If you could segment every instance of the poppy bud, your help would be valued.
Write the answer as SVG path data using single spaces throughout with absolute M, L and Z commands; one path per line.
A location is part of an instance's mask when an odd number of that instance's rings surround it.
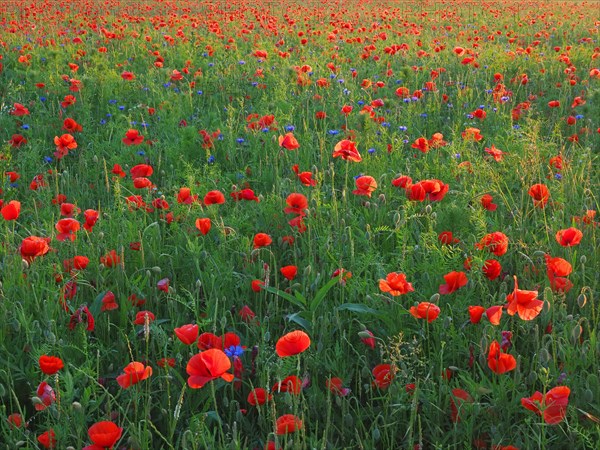
M 583 293 L 578 296 L 577 301 L 579 307 L 582 308 L 586 305 L 587 301 L 587 297 Z
M 151 270 L 156 273 L 161 273 L 161 268 L 157 266 L 153 266 Z
M 440 298 L 440 294 L 438 293 L 434 293 L 430 298 L 430 303 L 434 303 L 438 302 Z
M 305 267 L 303 274 L 306 279 L 310 274 L 312 270 L 312 269 L 311 265 L 309 265 Z
M 428 204 L 427 206 L 426 204 L 425 211 L 427 214 L 431 214 L 432 210 L 432 206 Z
M 81 411 L 82 409 L 82 405 L 78 402 L 74 401 L 72 404 L 73 409 L 77 411 Z
M 528 384 L 532 385 L 533 384 L 537 381 L 538 377 L 536 372 L 531 372 L 528 377 Z
M 25 260 L 23 258 L 22 262 L 22 266 L 23 270 L 27 270 L 29 267 L 29 263 Z
M 381 193 L 383 194 L 380 194 L 378 198 L 381 203 L 386 203 L 386 199 L 385 194 Z
M 585 390 L 583 395 L 583 399 L 586 403 L 590 404 L 593 402 L 594 396 L 593 391 L 589 388 Z
M 583 254 L 580 258 L 580 262 L 583 266 L 587 261 L 587 257 L 584 255 Z
M 578 343 L 583 331 L 583 330 L 580 324 L 578 324 L 572 329 L 571 334 L 571 341 L 574 346 Z
M 550 359 L 550 355 L 547 349 L 544 347 L 545 348 L 541 348 L 538 354 L 538 358 L 541 365 L 545 367 L 547 367 L 548 363 Z

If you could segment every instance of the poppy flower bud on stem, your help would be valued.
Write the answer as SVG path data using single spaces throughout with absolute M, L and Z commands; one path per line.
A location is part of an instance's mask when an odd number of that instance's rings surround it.
M 434 293 L 430 298 L 430 303 L 434 303 L 438 302 L 440 298 L 440 294 L 438 293 Z

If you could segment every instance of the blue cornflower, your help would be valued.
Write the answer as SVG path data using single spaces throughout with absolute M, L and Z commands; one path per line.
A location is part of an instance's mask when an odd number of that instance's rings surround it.
M 50 163 L 54 160 L 49 156 L 45 156 L 44 159 L 44 160 L 46 163 Z
M 292 125 L 287 125 L 286 127 L 285 125 L 285 130 L 289 132 L 293 132 L 295 129 L 296 128 Z
M 224 352 L 227 356 L 231 358 L 235 357 L 239 357 L 243 356 L 244 352 L 244 348 L 239 345 L 235 345 L 237 346 L 231 346 L 228 348 L 224 350 Z
M 237 138 L 236 141 L 239 144 L 243 143 L 246 141 L 242 138 Z
M 25 130 L 31 129 L 30 128 L 30 126 L 28 124 L 24 124 L 20 127 Z
M 330 130 L 329 129 L 328 134 L 332 135 L 336 135 L 339 134 L 339 130 Z
M 143 150 L 139 150 L 138 152 L 137 150 L 137 155 L 140 156 L 145 156 L 145 152 Z
M 203 93 L 202 89 L 201 91 L 200 89 L 198 92 L 197 90 L 197 95 L 202 95 Z
M 46 97 L 42 97 L 44 96 L 40 97 L 40 101 L 42 102 L 46 102 L 47 98 L 46 100 Z
M 112 99 L 107 102 L 110 104 L 116 104 L 117 102 L 117 100 Z
M 370 154 L 374 154 L 376 151 L 376 149 L 374 148 L 370 148 L 366 151 Z
M 400 126 L 398 127 L 399 131 L 406 131 L 407 129 L 407 127 L 405 126 Z
M 215 159 L 214 155 L 210 155 L 207 160 L 208 164 L 210 164 L 214 163 Z

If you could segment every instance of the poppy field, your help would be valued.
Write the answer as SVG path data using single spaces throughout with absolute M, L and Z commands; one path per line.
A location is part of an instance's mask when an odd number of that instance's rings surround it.
M 9 449 L 486 449 L 595 449 L 600 439 L 599 195 L 600 191 L 600 10 L 597 2 L 453 1 L 204 1 L 47 0 L 38 2 L 2 2 L 0 10 L 0 444 Z

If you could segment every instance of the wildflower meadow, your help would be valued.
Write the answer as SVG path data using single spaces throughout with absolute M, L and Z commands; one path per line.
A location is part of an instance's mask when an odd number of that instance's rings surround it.
M 385 449 L 596 449 L 600 439 L 600 243 L 598 211 L 600 195 L 600 4 L 596 1 L 339 0 L 335 1 L 46 0 L 0 2 L 0 449 Z

